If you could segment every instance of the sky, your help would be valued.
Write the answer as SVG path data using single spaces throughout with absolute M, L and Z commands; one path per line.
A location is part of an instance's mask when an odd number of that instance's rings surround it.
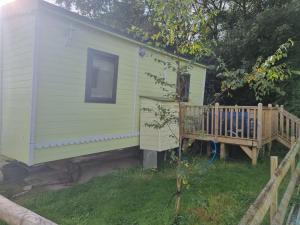
M 51 3 L 55 3 L 55 0 L 46 0 L 46 1 Z

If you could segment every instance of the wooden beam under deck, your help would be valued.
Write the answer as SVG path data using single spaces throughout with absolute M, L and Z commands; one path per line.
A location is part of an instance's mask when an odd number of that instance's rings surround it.
M 226 144 L 249 146 L 253 147 L 257 147 L 257 142 L 256 140 L 237 138 L 239 137 L 225 137 L 206 135 L 188 134 L 184 134 L 183 137 L 185 138 L 197 140 L 208 141 L 213 141 Z

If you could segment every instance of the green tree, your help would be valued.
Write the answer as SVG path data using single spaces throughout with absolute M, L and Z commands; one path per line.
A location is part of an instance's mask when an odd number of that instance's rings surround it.
M 208 78 L 207 89 L 208 102 L 215 98 L 214 94 L 221 91 L 222 77 L 215 77 L 222 71 L 218 69 L 218 57 L 222 59 L 226 65 L 228 70 L 238 73 L 244 71 L 249 74 L 259 58 L 266 58 L 274 53 L 282 43 L 284 43 L 290 38 L 294 41 L 295 47 L 289 50 L 288 56 L 280 61 L 295 70 L 299 67 L 300 59 L 300 2 L 291 0 L 278 1 L 270 0 L 258 0 L 252 1 L 244 0 L 207 0 L 206 11 L 212 8 L 218 11 L 218 14 L 209 26 L 209 37 L 214 40 L 213 50 L 217 57 L 209 57 L 205 59 L 206 63 L 212 65 L 207 77 Z M 256 104 L 255 91 L 248 84 L 235 90 L 231 91 L 231 95 L 224 95 L 219 101 L 226 104 Z M 273 92 L 267 93 L 262 100 L 265 103 L 284 103 L 285 99 L 282 94 L 291 90 L 287 87 L 291 80 L 295 80 L 292 75 L 290 78 L 276 83 L 275 89 L 281 88 L 283 90 L 277 93 Z M 232 79 L 236 76 L 233 74 Z
M 129 28 L 133 25 L 145 28 L 151 31 L 152 27 L 148 21 L 148 17 L 147 2 L 146 0 L 84 0 L 86 1 L 78 0 L 56 0 L 56 3 L 68 9 L 72 9 L 77 11 L 80 15 L 86 16 L 93 20 L 109 26 L 125 33 L 127 33 L 128 28 Z

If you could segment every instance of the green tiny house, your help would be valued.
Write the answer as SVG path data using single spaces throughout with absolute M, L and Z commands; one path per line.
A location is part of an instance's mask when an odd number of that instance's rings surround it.
M 86 18 L 43 1 L 35 0 L 17 0 L 1 8 L 1 36 L 0 62 L 1 70 L 0 109 L 1 154 L 29 165 L 135 146 L 139 146 L 140 120 L 140 96 L 161 97 L 162 92 L 146 74 L 146 72 L 161 74 L 170 82 L 176 83 L 176 74 L 156 63 L 154 58 L 159 58 L 166 61 L 174 60 L 175 56 L 144 44 L 119 34 L 104 26 L 95 23 Z M 206 67 L 195 63 L 191 69 L 189 103 L 196 105 L 203 105 Z

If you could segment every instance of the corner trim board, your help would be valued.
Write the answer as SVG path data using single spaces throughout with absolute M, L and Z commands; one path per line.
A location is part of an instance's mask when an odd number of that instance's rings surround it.
M 139 136 L 139 132 L 132 132 L 134 133 L 121 134 L 101 135 L 91 136 L 83 137 L 75 139 L 71 139 L 55 141 L 50 141 L 42 143 L 36 144 L 34 145 L 34 149 L 40 149 L 53 148 L 66 146 L 73 145 L 87 144 L 91 143 L 107 141 L 119 139 L 125 139 L 129 138 L 138 137 Z
M 40 24 L 38 18 L 38 11 L 36 11 L 34 19 L 35 26 L 34 31 L 35 32 L 34 37 L 33 61 L 33 67 L 32 88 L 31 106 L 30 119 L 30 135 L 29 148 L 28 165 L 33 165 L 34 163 L 34 154 L 35 144 L 36 124 L 37 104 L 37 94 L 38 80 L 37 76 L 39 51 L 39 39 L 40 37 L 39 32 L 39 28 Z

